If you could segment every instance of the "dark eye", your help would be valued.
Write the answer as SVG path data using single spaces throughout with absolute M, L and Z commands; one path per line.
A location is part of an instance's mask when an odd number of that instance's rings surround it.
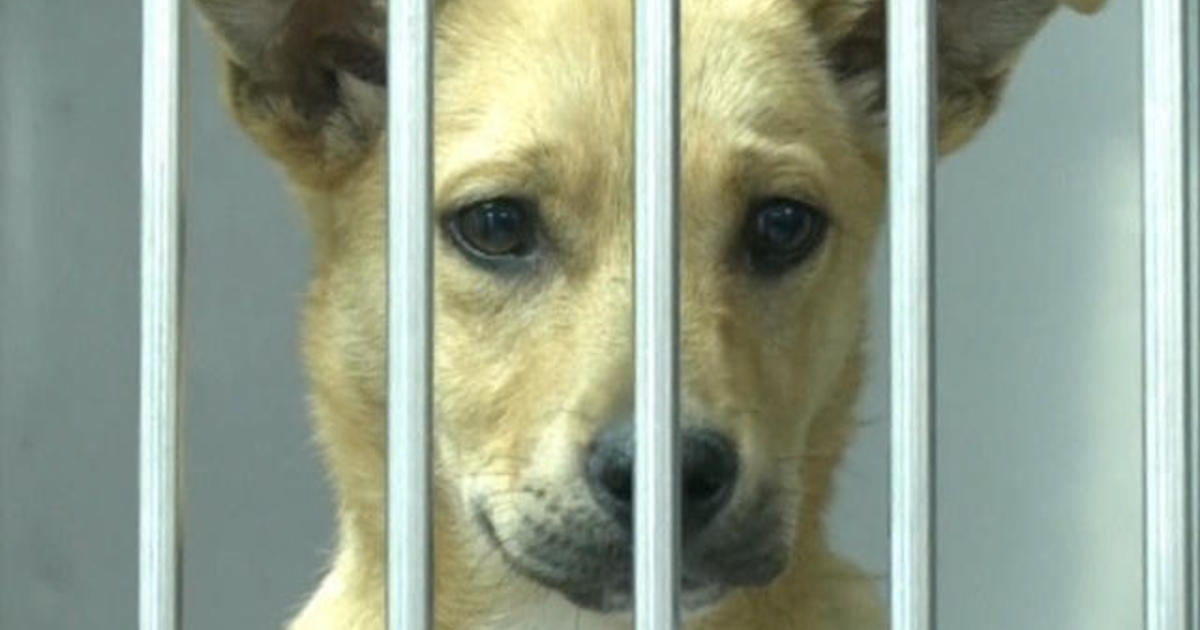
M 758 203 L 752 208 L 746 231 L 746 245 L 751 265 L 755 272 L 764 275 L 779 275 L 804 260 L 816 250 L 824 239 L 828 226 L 826 215 L 810 203 L 787 198 L 774 198 Z
M 485 262 L 496 262 L 506 259 L 516 259 L 529 256 L 536 248 L 535 216 L 528 203 L 517 199 L 499 198 L 480 202 L 466 207 L 454 213 L 448 221 L 448 229 L 455 243 L 469 256 Z

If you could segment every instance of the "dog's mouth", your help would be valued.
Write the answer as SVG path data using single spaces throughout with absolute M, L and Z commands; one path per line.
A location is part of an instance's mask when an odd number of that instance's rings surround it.
M 524 518 L 522 530 L 510 536 L 501 536 L 485 508 L 477 506 L 474 511 L 475 519 L 487 539 L 512 571 L 543 586 L 554 590 L 579 607 L 601 613 L 617 613 L 630 610 L 633 605 L 632 543 L 626 531 L 589 520 L 567 520 L 567 527 L 550 528 Z M 734 588 L 766 585 L 781 573 L 786 565 L 786 545 L 777 543 L 783 538 L 761 525 L 734 535 L 710 536 L 708 540 L 685 541 L 679 605 L 688 613 L 696 613 L 715 605 Z

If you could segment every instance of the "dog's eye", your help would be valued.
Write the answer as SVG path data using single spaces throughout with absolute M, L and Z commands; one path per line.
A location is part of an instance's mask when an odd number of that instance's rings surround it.
M 772 198 L 756 204 L 752 209 L 746 231 L 746 246 L 750 263 L 754 271 L 762 275 L 778 275 L 804 260 L 822 243 L 828 227 L 828 220 L 825 214 L 810 203 L 787 198 Z
M 526 257 L 533 252 L 536 242 L 535 220 L 528 203 L 516 199 L 498 198 L 484 201 L 468 206 L 454 213 L 448 221 L 449 231 L 455 243 L 469 256 L 486 261 L 493 261 Z

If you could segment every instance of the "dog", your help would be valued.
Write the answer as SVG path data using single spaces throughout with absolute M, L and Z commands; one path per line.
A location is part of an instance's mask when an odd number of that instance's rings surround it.
M 440 0 L 435 8 L 435 547 L 436 627 L 443 630 L 631 628 L 632 304 L 632 16 L 630 0 Z M 886 168 L 885 20 L 883 0 L 684 0 L 681 29 L 681 303 L 682 601 L 689 630 L 874 630 L 886 627 L 874 579 L 832 553 L 822 523 L 835 470 L 854 428 L 853 409 L 861 385 L 867 275 L 881 222 Z M 305 210 L 315 239 L 315 273 L 304 309 L 304 340 L 317 436 L 337 494 L 339 534 L 331 568 L 291 626 L 292 630 L 377 630 L 384 626 L 386 99 L 384 0 L 196 0 L 223 52 L 227 100 L 238 123 L 281 167 Z M 994 112 L 1021 50 L 1059 6 L 1057 0 L 941 0 L 938 4 L 937 145 L 943 155 L 963 146 Z M 1075 9 L 1094 12 L 1103 0 L 1073 0 Z

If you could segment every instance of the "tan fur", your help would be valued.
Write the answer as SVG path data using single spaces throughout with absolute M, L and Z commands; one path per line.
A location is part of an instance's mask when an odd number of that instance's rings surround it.
M 867 630 L 885 627 L 876 594 L 882 583 L 837 558 L 826 545 L 822 517 L 831 499 L 833 473 L 853 430 L 852 408 L 860 386 L 866 276 L 881 219 L 883 187 L 881 11 L 872 0 L 686 0 L 683 4 L 683 171 L 682 350 L 684 423 L 723 430 L 739 445 L 744 473 L 733 504 L 746 501 L 758 481 L 778 484 L 790 545 L 786 570 L 766 587 L 736 590 L 711 609 L 690 617 L 689 628 Z M 531 281 L 490 275 L 468 264 L 440 235 L 436 240 L 435 357 L 437 628 L 444 630 L 538 627 L 538 607 L 568 606 L 560 597 L 511 572 L 468 512 L 472 501 L 487 505 L 502 540 L 524 514 L 554 522 L 553 506 L 582 501 L 576 463 L 599 427 L 629 415 L 632 398 L 631 16 L 628 2 L 609 0 L 448 0 L 438 10 L 436 98 L 436 207 L 443 213 L 480 196 L 517 193 L 535 197 L 561 251 L 553 270 Z M 316 244 L 316 271 L 305 309 L 304 348 L 311 380 L 317 432 L 338 495 L 339 541 L 331 572 L 291 627 L 295 630 L 382 628 L 383 595 L 384 207 L 383 89 L 372 82 L 378 61 L 361 56 L 381 41 L 375 2 L 307 0 L 199 0 L 223 37 L 230 58 L 228 92 L 237 120 L 285 169 L 312 222 Z M 776 281 L 763 282 L 737 269 L 735 243 L 749 199 L 781 194 L 817 202 L 833 219 L 829 240 L 813 260 Z M 993 38 L 1004 49 L 977 51 L 947 42 L 942 77 L 941 145 L 946 152 L 960 145 L 992 114 L 1017 50 L 1052 8 L 1048 5 Z M 574 612 L 582 627 L 628 628 L 626 618 Z M 336 72 L 337 94 L 322 93 L 323 70 Z

